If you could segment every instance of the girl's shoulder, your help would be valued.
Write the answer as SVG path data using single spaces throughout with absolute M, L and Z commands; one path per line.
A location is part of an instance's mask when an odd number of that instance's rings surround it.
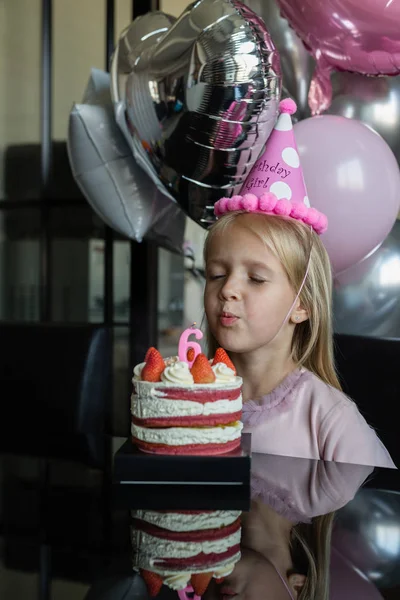
M 311 371 L 304 369 L 306 376 L 304 380 L 305 391 L 310 394 L 314 402 L 321 403 L 327 409 L 331 409 L 336 406 L 341 406 L 342 407 L 346 406 L 353 409 L 356 408 L 354 401 L 342 391 L 325 382 L 319 377 Z

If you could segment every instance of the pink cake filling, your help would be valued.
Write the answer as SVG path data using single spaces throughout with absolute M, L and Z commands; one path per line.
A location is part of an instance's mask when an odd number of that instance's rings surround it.
M 171 446 L 160 444 L 156 444 L 145 442 L 134 437 L 131 438 L 133 442 L 141 451 L 152 454 L 173 455 L 219 455 L 231 452 L 239 448 L 241 443 L 240 437 L 237 439 L 226 443 L 216 444 L 190 444 L 179 446 Z
M 166 569 L 179 571 L 187 569 L 191 569 L 201 570 L 204 566 L 208 566 L 212 569 L 220 563 L 234 557 L 240 550 L 240 544 L 236 544 L 224 552 L 218 553 L 213 553 L 205 554 L 202 552 L 192 557 L 179 559 L 175 558 L 154 559 L 154 566 Z
M 208 389 L 204 388 L 196 389 L 195 387 L 183 388 L 154 387 L 155 391 L 159 393 L 159 395 L 168 400 L 185 400 L 202 403 L 202 404 L 219 400 L 235 400 L 239 398 L 241 393 L 241 387 L 230 389 Z
M 238 412 L 215 415 L 211 415 L 205 416 L 201 415 L 195 416 L 177 416 L 156 418 L 142 419 L 132 416 L 132 422 L 137 425 L 144 427 L 173 427 L 177 426 L 188 427 L 211 426 L 226 425 L 235 421 L 239 421 L 242 415 L 242 411 L 236 411 Z
M 177 532 L 164 529 L 153 524 L 148 523 L 140 519 L 134 518 L 133 523 L 136 530 L 142 531 L 156 537 L 176 541 L 185 542 L 208 541 L 222 539 L 231 535 L 240 529 L 241 525 L 240 517 L 230 525 L 216 529 L 201 530 Z

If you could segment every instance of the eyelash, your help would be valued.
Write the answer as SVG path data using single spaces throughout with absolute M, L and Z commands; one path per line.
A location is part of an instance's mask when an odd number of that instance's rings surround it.
M 262 284 L 267 282 L 264 280 L 252 277 L 248 278 L 254 283 L 257 285 L 261 285 Z M 211 276 L 210 274 L 209 278 L 212 282 L 213 281 L 220 279 L 224 277 L 224 275 L 217 275 Z

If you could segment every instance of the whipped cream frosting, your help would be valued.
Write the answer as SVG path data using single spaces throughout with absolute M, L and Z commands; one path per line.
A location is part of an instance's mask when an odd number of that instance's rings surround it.
M 132 395 L 131 400 L 131 413 L 136 417 L 142 419 L 185 416 L 207 416 L 234 413 L 242 410 L 243 403 L 241 394 L 236 400 L 219 400 L 212 402 L 207 402 L 203 404 L 195 401 L 181 400 L 172 400 L 156 397 L 149 401 L 136 395 Z
M 215 387 L 225 387 L 227 384 L 230 387 L 240 387 L 242 384 L 242 379 L 234 374 L 236 373 L 223 362 L 212 365 L 212 369 L 215 375 L 215 382 L 210 384 L 195 384 L 188 363 L 184 361 L 179 361 L 179 357 L 171 357 L 164 359 L 165 369 L 161 376 L 161 382 L 154 383 L 141 380 L 141 374 L 146 362 L 140 363 L 134 367 L 132 383 L 134 384 L 136 391 L 143 390 L 147 387 L 151 389 L 156 385 L 158 388 L 172 385 L 185 387 L 193 385 L 206 388 Z
M 240 544 L 241 536 L 241 529 L 221 539 L 216 540 L 194 541 L 180 541 L 164 539 L 142 531 L 134 531 L 132 535 L 132 540 L 133 548 L 155 557 L 149 562 L 153 562 L 165 558 L 187 558 L 195 556 L 201 553 L 208 554 L 222 554 L 234 546 Z M 229 561 L 232 562 L 232 557 Z
M 131 516 L 170 531 L 180 532 L 184 532 L 204 530 L 221 528 L 230 525 L 238 519 L 242 511 L 214 511 L 207 513 L 192 514 L 178 513 L 173 512 L 163 513 L 157 511 L 143 510 L 131 510 Z
M 145 428 L 132 423 L 131 428 L 132 435 L 139 440 L 150 443 L 178 446 L 197 444 L 223 444 L 240 438 L 243 426 L 241 422 L 237 421 L 231 425 L 199 428 L 181 427 L 173 427 L 164 429 L 160 428 Z
M 220 362 L 213 366 L 212 365 L 212 369 L 215 375 L 217 382 L 234 382 L 236 378 L 235 372 L 229 367 L 224 363 Z
M 141 362 L 143 363 L 140 363 L 134 367 L 134 376 L 133 380 L 140 380 L 142 371 L 146 363 L 145 362 Z
M 194 383 L 193 375 L 191 374 L 188 363 L 183 361 L 177 361 L 165 367 L 164 371 L 161 376 L 161 381 L 168 383 L 174 383 L 185 385 L 193 385 Z

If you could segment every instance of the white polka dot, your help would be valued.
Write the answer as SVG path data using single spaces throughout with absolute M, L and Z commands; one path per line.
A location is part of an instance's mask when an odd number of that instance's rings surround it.
M 310 207 L 310 202 L 308 197 L 307 194 L 304 198 L 304 204 L 308 207 Z
M 275 126 L 275 130 L 282 131 L 289 131 L 293 128 L 291 116 L 287 113 L 282 113 L 279 117 Z
M 282 158 L 287 165 L 294 168 L 298 168 L 300 164 L 299 156 L 297 152 L 294 148 L 290 147 L 286 147 L 282 152 Z
M 270 192 L 274 194 L 275 194 L 278 199 L 282 199 L 284 198 L 290 200 L 292 196 L 292 191 L 290 187 L 287 183 L 281 181 L 277 181 L 272 184 L 270 188 Z

